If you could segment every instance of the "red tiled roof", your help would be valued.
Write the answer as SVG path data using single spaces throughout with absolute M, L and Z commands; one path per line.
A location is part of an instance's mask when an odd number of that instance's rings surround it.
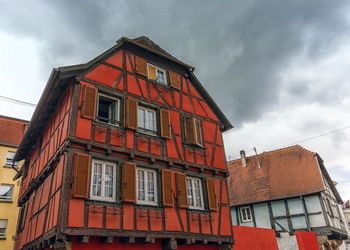
M 316 153 L 307 150 L 298 145 L 290 147 L 263 153 L 256 156 L 247 157 L 247 166 L 243 168 L 241 159 L 228 162 L 228 166 L 230 173 L 229 181 L 230 201 L 231 205 L 245 204 L 262 201 L 295 196 L 322 191 L 325 189 L 320 169 L 317 162 Z M 258 159 L 261 166 L 262 167 L 258 168 Z
M 22 120 L 21 120 L 14 118 L 2 116 L 0 116 L 0 144 L 18 145 L 20 142 L 23 136 L 25 131 L 25 126 L 30 122 Z

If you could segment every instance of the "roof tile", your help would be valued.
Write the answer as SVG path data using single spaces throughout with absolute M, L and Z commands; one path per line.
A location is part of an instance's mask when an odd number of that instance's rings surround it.
M 304 194 L 316 192 L 324 190 L 324 186 L 320 169 L 317 162 L 316 153 L 307 150 L 298 145 L 290 147 L 263 153 L 256 156 L 247 157 L 247 167 L 242 167 L 241 159 L 228 162 L 228 166 L 230 173 L 229 181 L 230 189 L 230 199 L 231 205 L 236 205 L 275 199 L 296 196 Z M 260 162 L 261 168 L 258 167 L 258 161 Z

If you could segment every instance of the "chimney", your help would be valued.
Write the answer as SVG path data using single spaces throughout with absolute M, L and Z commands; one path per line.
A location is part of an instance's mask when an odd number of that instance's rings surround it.
M 242 166 L 245 167 L 247 166 L 246 157 L 245 151 L 243 150 L 241 150 L 240 153 L 241 158 Z

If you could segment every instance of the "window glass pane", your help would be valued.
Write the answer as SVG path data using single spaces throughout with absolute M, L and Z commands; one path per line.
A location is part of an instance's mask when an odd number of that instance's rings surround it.
M 101 196 L 102 186 L 102 164 L 96 163 L 94 163 L 93 174 L 93 188 L 92 192 L 94 196 Z
M 2 199 L 11 200 L 12 198 L 13 191 L 14 187 L 15 186 L 11 185 L 2 184 L 0 187 L 0 199 Z
M 145 182 L 144 178 L 145 180 L 144 172 L 143 170 L 139 170 L 137 171 L 138 173 L 138 181 L 137 179 L 138 183 L 138 200 L 140 200 L 144 201 L 145 199 Z
M 200 181 L 198 180 L 194 180 L 194 186 L 195 202 L 195 206 L 198 207 L 202 207 L 201 194 L 200 185 Z
M 155 201 L 154 183 L 154 172 L 147 172 L 147 193 L 148 199 L 146 200 L 151 201 Z
M 113 170 L 114 170 L 113 166 L 109 165 L 106 165 L 105 172 L 105 181 L 104 185 L 105 187 L 105 192 L 104 196 L 107 197 L 112 198 L 113 196 Z
M 112 123 L 116 123 L 114 122 L 119 121 L 118 112 L 117 107 L 118 109 L 118 102 L 114 102 L 109 105 L 109 119 Z
M 190 206 L 194 206 L 193 192 L 192 185 L 192 180 L 188 178 L 186 179 L 186 183 L 188 198 L 188 205 Z
M 246 221 L 247 219 L 246 212 L 245 208 L 243 208 L 241 209 L 242 213 L 242 217 L 243 221 Z
M 157 69 L 157 81 L 161 83 L 165 83 L 165 72 L 163 70 L 159 69 Z
M 145 128 L 145 110 L 141 108 L 139 108 L 138 111 L 138 127 L 143 128 Z

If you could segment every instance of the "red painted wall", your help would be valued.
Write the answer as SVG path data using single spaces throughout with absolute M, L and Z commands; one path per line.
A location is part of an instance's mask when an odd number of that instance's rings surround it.
M 318 250 L 320 249 L 317 241 L 316 234 L 315 232 L 296 232 L 295 234 L 296 236 L 299 248 L 299 250 Z
M 233 226 L 233 231 L 235 243 L 232 249 L 235 250 L 278 250 L 278 248 L 275 231 L 271 229 L 256 228 L 252 227 L 237 226 Z

